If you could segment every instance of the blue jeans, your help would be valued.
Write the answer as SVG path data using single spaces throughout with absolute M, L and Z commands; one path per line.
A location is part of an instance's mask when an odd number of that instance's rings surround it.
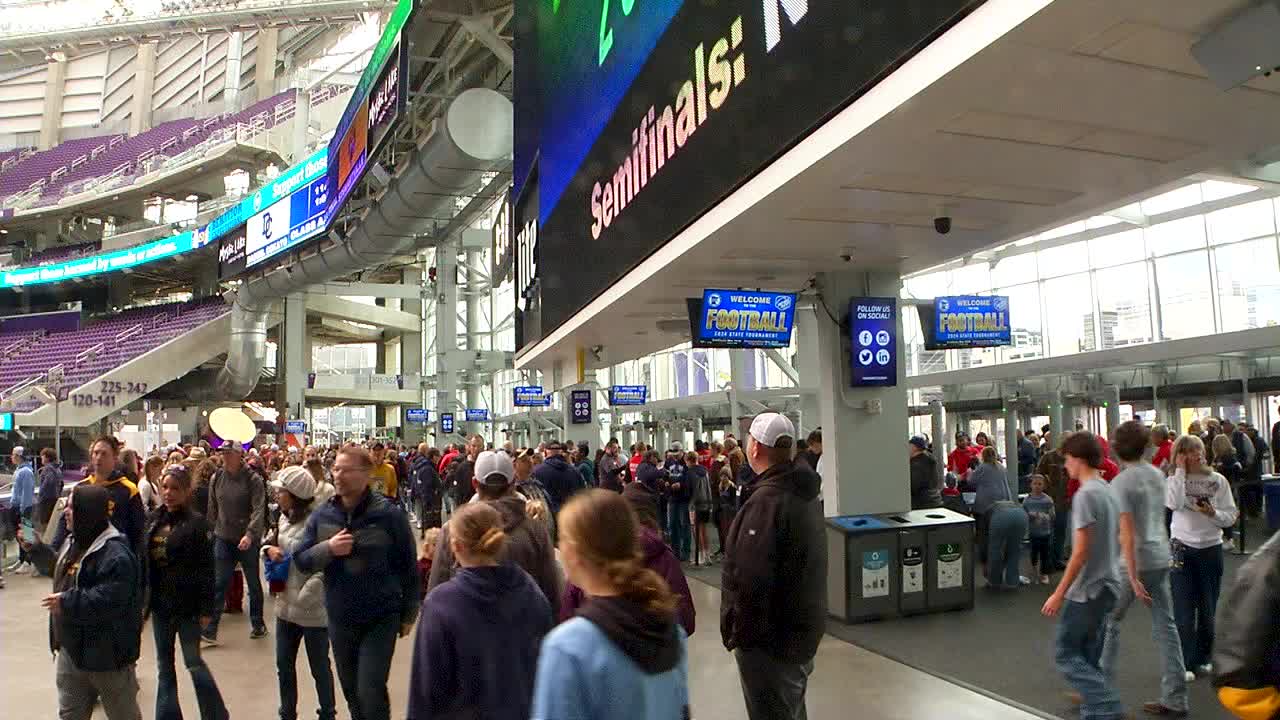
M 1022 540 L 1027 534 L 1029 522 L 1025 511 L 1019 508 L 1009 507 L 1000 507 L 992 510 L 988 532 L 988 583 L 993 586 L 1016 588 L 1020 586 L 1020 561 Z
M 390 708 L 387 682 L 400 624 L 399 615 L 392 613 L 365 624 L 354 624 L 330 616 L 328 629 L 338 676 L 351 716 L 352 720 L 390 720 Z
M 297 720 L 297 688 L 296 663 L 300 645 L 305 642 L 306 652 L 311 674 L 315 682 L 319 705 L 318 714 L 319 720 L 336 720 L 336 709 L 334 681 L 329 662 L 329 640 L 327 627 L 306 627 L 277 618 L 276 629 L 276 661 L 279 685 L 280 703 L 279 716 L 281 720 Z
M 1152 637 L 1162 657 L 1161 704 L 1173 710 L 1188 711 L 1188 696 L 1183 659 L 1178 630 L 1174 621 L 1168 567 L 1139 572 L 1139 578 L 1151 597 Z M 1108 618 L 1101 667 L 1109 679 L 1114 678 L 1119 641 L 1120 625 L 1135 598 L 1132 588 L 1127 581 L 1123 581 L 1115 608 Z
M 1087 602 L 1066 601 L 1061 609 L 1055 643 L 1055 664 L 1071 686 L 1081 695 L 1082 701 L 1080 708 L 1082 720 L 1112 720 L 1123 717 L 1120 699 L 1100 664 L 1104 641 L 1104 626 L 1116 600 L 1113 590 L 1105 589 Z
M 687 501 L 669 500 L 668 504 L 668 527 L 670 528 L 672 549 L 677 558 L 683 561 L 689 561 L 691 557 L 692 542 L 689 513 L 690 505 Z
M 1185 667 L 1193 670 L 1199 666 L 1210 663 L 1215 635 L 1214 620 L 1223 571 L 1223 553 L 1221 544 L 1202 549 L 1195 549 L 1175 542 L 1173 567 L 1171 575 L 1174 614 L 1180 638 Z
M 200 652 L 200 621 L 194 617 L 174 617 L 165 614 L 156 609 L 151 616 L 157 659 L 158 671 L 155 720 L 182 720 L 183 716 L 179 703 L 175 662 L 175 638 L 180 641 L 185 665 L 192 679 L 202 720 L 225 720 L 229 715 L 214 679 Z
M 259 568 L 260 545 L 257 541 L 253 543 L 244 551 L 238 550 L 238 542 L 229 541 L 214 537 L 215 574 L 215 606 L 213 615 L 206 632 L 211 636 L 216 638 L 225 600 L 225 594 L 237 563 L 242 567 L 246 592 L 249 602 L 251 624 L 254 629 L 265 628 L 263 617 L 263 593 Z

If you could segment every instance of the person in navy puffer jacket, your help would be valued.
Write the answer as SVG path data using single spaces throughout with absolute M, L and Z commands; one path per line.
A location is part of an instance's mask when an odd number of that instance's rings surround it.
M 323 571 L 326 609 L 335 665 L 353 720 L 388 720 L 391 712 L 386 686 L 397 635 L 405 636 L 411 631 L 418 609 L 419 585 L 416 548 L 405 512 L 381 495 L 370 490 L 372 458 L 364 449 L 350 445 L 339 452 L 333 469 L 336 495 L 309 517 L 301 544 L 295 548 L 293 561 L 305 573 Z
M 410 720 L 433 718 L 484 718 L 488 720 L 526 720 L 530 715 L 539 648 L 542 639 L 551 629 L 551 610 L 546 597 L 529 574 L 513 562 L 500 563 L 498 559 L 507 540 L 502 514 L 488 502 L 471 502 L 459 509 L 448 521 L 450 550 L 461 566 L 449 580 L 433 588 L 424 601 L 415 644 L 406 717 Z
M 584 488 L 586 484 L 580 472 L 563 457 L 564 445 L 556 440 L 545 447 L 546 457 L 543 463 L 534 468 L 533 475 L 547 491 L 552 504 L 551 511 L 556 515 L 572 495 Z

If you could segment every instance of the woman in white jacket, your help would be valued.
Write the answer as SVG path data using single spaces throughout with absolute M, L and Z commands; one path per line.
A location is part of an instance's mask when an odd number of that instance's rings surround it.
M 1174 613 L 1189 681 L 1212 673 L 1211 661 L 1214 638 L 1214 620 L 1223 571 L 1223 530 L 1236 522 L 1238 512 L 1229 483 L 1223 476 L 1206 466 L 1202 439 L 1185 434 L 1177 440 L 1172 450 L 1175 472 L 1167 480 L 1166 507 L 1172 511 L 1171 538 L 1172 569 L 1171 574 Z
M 336 720 L 334 681 L 330 666 L 329 645 L 322 573 L 304 574 L 292 560 L 293 549 L 301 542 L 309 516 L 319 499 L 317 483 L 309 471 L 297 465 L 279 470 L 271 484 L 281 510 L 278 528 L 275 534 L 263 548 L 263 553 L 271 560 L 277 562 L 289 560 L 288 574 L 284 592 L 276 596 L 276 655 L 280 700 L 279 717 L 283 720 L 297 720 L 297 681 L 295 669 L 300 644 L 305 643 L 310 670 L 315 683 L 319 704 L 319 720 Z

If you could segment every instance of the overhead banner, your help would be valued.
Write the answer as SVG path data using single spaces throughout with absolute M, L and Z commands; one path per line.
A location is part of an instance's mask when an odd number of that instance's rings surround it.
M 647 386 L 643 385 L 615 385 L 610 387 L 609 396 L 609 402 L 611 406 L 644 405 L 647 401 Z
M 5 288 L 37 285 L 93 276 L 108 272 L 132 268 L 198 249 L 209 242 L 206 232 L 188 232 L 120 250 L 101 253 L 64 262 L 29 268 L 22 268 L 0 272 L 0 287 Z
M 206 227 L 210 240 L 218 240 L 233 230 L 245 224 L 252 216 L 278 201 L 291 195 L 297 189 L 327 174 L 328 152 L 326 147 L 313 153 L 301 162 L 291 166 L 274 179 L 249 195 L 226 212 L 216 218 Z
M 932 346 L 940 348 L 972 348 L 1010 345 L 1012 341 L 1009 319 L 1009 298 L 1005 296 L 951 296 L 936 298 L 934 304 L 935 316 L 934 339 Z
M 897 325 L 896 321 L 897 301 L 891 297 L 865 297 L 850 299 L 849 326 L 852 344 L 851 353 L 851 365 L 852 385 L 856 387 L 894 387 L 897 383 Z
M 697 326 L 698 332 L 694 339 L 695 345 L 707 347 L 747 347 L 784 348 L 789 346 L 795 317 L 796 293 L 709 289 L 704 291 Z
M 219 264 L 219 278 L 225 280 L 233 278 L 243 273 L 246 268 L 246 227 L 242 226 L 222 238 L 219 242 L 218 260 Z
M 536 182 L 539 190 L 537 275 L 541 297 L 540 333 L 524 333 L 525 346 L 552 331 L 710 208 L 849 103 L 853 102 L 984 0 L 721 1 L 655 0 L 641 3 L 538 2 L 534 22 L 517 23 L 515 45 L 536 47 L 536 78 L 519 78 L 516 98 L 516 169 L 532 178 L 520 191 L 525 196 Z M 519 93 L 537 93 L 528 103 Z
M 297 246 L 325 229 L 324 217 L 329 204 L 329 178 L 320 177 L 250 218 L 246 227 L 245 266 L 251 267 Z
M 551 405 L 551 399 L 549 395 L 545 393 L 542 386 L 538 385 L 536 386 L 518 386 L 513 389 L 513 403 L 515 407 L 544 407 Z

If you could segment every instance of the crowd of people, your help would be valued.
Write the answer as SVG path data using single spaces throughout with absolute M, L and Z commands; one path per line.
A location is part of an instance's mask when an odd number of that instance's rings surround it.
M 957 433 L 942 482 L 928 440 L 914 436 L 909 443 L 913 507 L 952 506 L 975 517 L 977 551 L 989 587 L 1008 591 L 1034 582 L 1020 573 L 1025 538 L 1041 585 L 1056 585 L 1041 611 L 1058 619 L 1055 660 L 1087 718 L 1125 718 L 1114 685 L 1121 625 L 1135 601 L 1151 608 L 1153 641 L 1161 659 L 1161 697 L 1142 706 L 1146 715 L 1180 717 L 1188 714 L 1188 683 L 1210 676 L 1224 705 L 1240 717 L 1274 718 L 1280 707 L 1276 659 L 1280 646 L 1273 638 L 1275 603 L 1280 596 L 1275 560 L 1280 551 L 1280 540 L 1274 539 L 1257 551 L 1230 592 L 1239 597 L 1220 613 L 1225 551 L 1233 548 L 1233 531 L 1242 514 L 1257 516 L 1261 509 L 1261 477 L 1272 448 L 1249 423 L 1210 419 L 1194 422 L 1178 437 L 1165 426 L 1128 421 L 1115 428 L 1110 441 L 1081 427 L 1055 436 L 1048 425 L 1018 438 L 1016 487 L 998 451 L 982 432 L 971 442 L 965 433 Z M 1219 643 L 1219 623 L 1230 622 L 1227 645 Z M 1241 627 L 1262 633 L 1250 637 Z
M 19 536 L 22 555 L 13 571 L 49 577 L 53 587 L 40 603 L 48 613 L 60 718 L 87 719 L 99 704 L 110 720 L 140 719 L 136 665 L 148 621 L 156 653 L 156 719 L 180 719 L 176 657 L 179 650 L 195 690 L 200 718 L 222 720 L 232 713 L 202 655 L 219 645 L 220 617 L 247 604 L 251 640 L 274 637 L 280 719 L 296 720 L 299 690 L 296 664 L 304 646 L 321 718 L 337 718 L 337 688 L 355 720 L 389 719 L 392 705 L 387 685 L 398 637 L 415 636 L 406 717 L 546 718 L 599 717 L 661 719 L 689 717 L 688 639 L 697 620 L 684 569 L 719 562 L 722 575 L 721 639 L 737 663 L 750 718 L 803 718 L 806 686 L 826 618 L 826 559 L 818 476 L 821 435 L 798 442 L 791 422 L 779 414 L 756 416 L 746 442 L 697 443 L 691 452 L 674 442 L 663 455 L 639 443 L 625 456 L 614 439 L 592 455 L 588 446 L 549 442 L 533 448 L 489 447 L 479 435 L 443 451 L 370 442 L 330 448 L 196 444 L 137 453 L 107 435 L 92 442 L 86 477 L 66 496 L 54 485 L 17 500 L 32 531 Z M 41 483 L 63 475 L 50 451 L 42 454 Z M 17 447 L 14 460 L 24 484 L 36 474 Z M 274 625 L 264 619 L 264 593 L 273 595 Z

